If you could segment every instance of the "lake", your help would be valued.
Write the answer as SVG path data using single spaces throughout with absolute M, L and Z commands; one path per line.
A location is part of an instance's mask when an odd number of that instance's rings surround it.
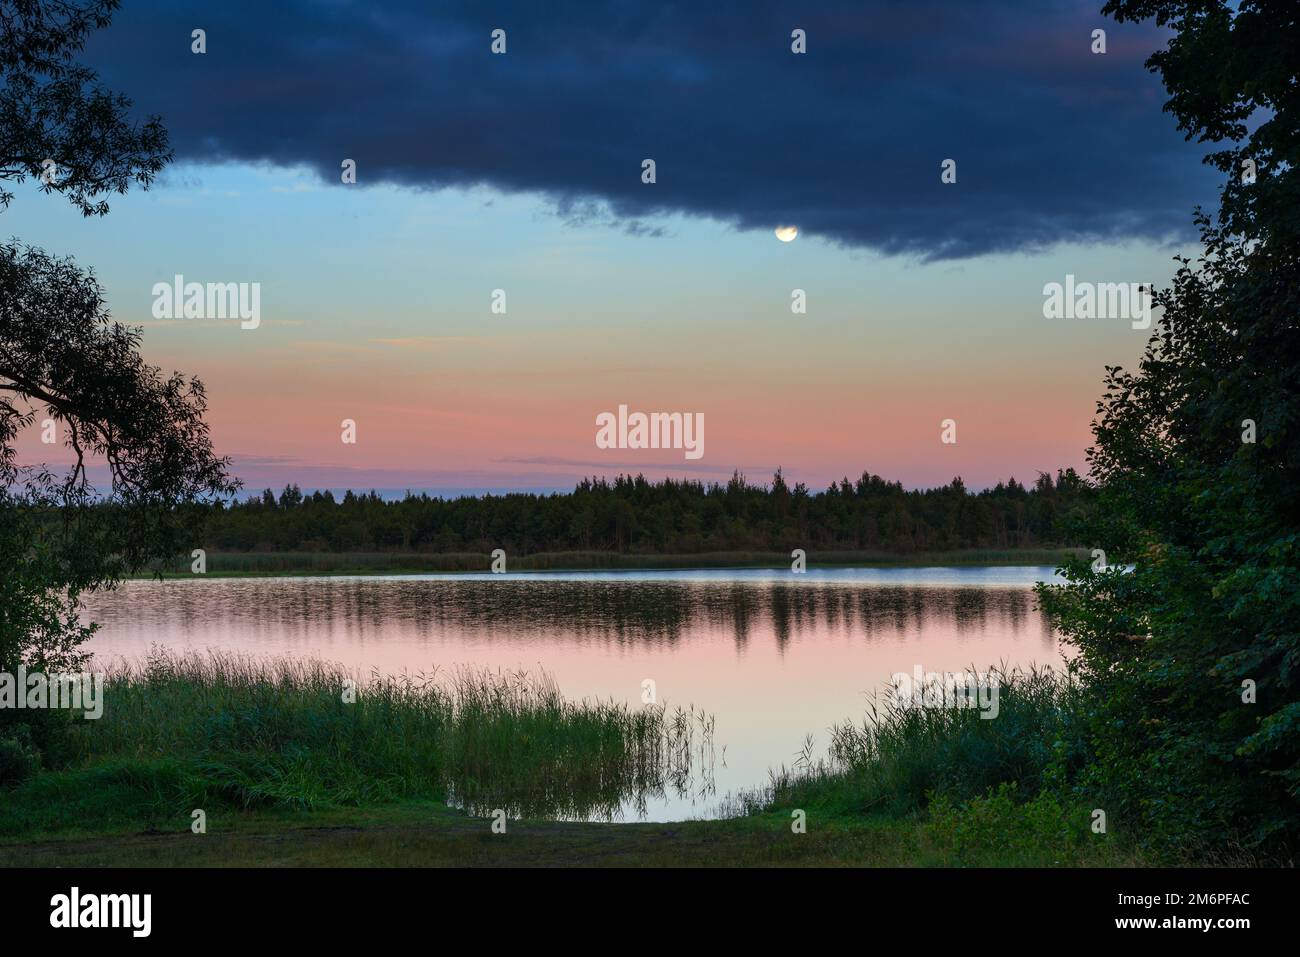
M 641 705 L 644 682 L 651 680 L 659 703 L 696 707 L 715 716 L 714 761 L 681 793 L 657 795 L 622 808 L 622 818 L 664 821 L 713 816 L 725 794 L 767 784 L 769 769 L 791 764 L 810 733 L 817 753 L 824 753 L 831 724 L 861 720 L 869 694 L 881 690 L 895 672 L 985 670 L 990 665 L 1060 665 L 1057 637 L 1035 604 L 1034 582 L 1057 579 L 1052 567 L 810 569 L 804 574 L 764 569 L 204 579 L 126 582 L 119 591 L 90 596 L 85 617 L 103 625 L 89 645 L 98 657 L 142 658 L 155 644 L 178 651 L 216 649 L 260 656 L 313 656 L 339 662 L 360 673 L 416 674 L 464 666 L 547 671 L 570 698 L 609 698 Z

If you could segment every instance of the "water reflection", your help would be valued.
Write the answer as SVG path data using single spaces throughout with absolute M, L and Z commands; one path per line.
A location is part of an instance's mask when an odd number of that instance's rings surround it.
M 809 732 L 824 746 L 826 729 L 836 722 L 862 717 L 866 694 L 882 688 L 896 671 L 1059 663 L 1056 641 L 1029 588 L 1042 569 L 947 570 L 944 578 L 898 575 L 879 583 L 861 581 L 857 573 L 793 576 L 713 573 L 700 577 L 631 575 L 244 579 L 196 579 L 129 583 L 116 593 L 92 596 L 86 616 L 103 624 L 90 647 L 101 656 L 142 656 L 155 644 L 179 650 L 216 648 L 268 656 L 317 656 L 364 672 L 413 673 L 460 665 L 546 670 L 569 698 L 617 699 L 640 707 L 643 680 L 654 680 L 660 702 L 696 707 L 716 717 L 716 789 L 721 793 L 763 784 L 770 768 L 789 762 Z M 670 820 L 706 813 L 713 807 L 697 787 L 688 785 L 625 807 L 626 816 Z
M 101 622 L 116 640 L 152 632 L 159 641 L 184 636 L 236 637 L 246 642 L 265 635 L 279 642 L 315 641 L 323 631 L 361 642 L 401 633 L 423 635 L 432 641 L 473 639 L 525 645 L 563 640 L 570 643 L 673 648 L 687 641 L 726 632 L 738 650 L 744 651 L 757 632 L 770 634 L 779 650 L 806 636 L 853 632 L 868 640 L 918 632 L 931 625 L 945 624 L 958 635 L 978 635 L 992 628 L 1021 632 L 1032 619 L 1049 648 L 1053 643 L 1051 632 L 1037 613 L 1033 594 L 1026 590 L 940 587 L 810 587 L 799 584 L 635 583 L 454 580 L 437 581 L 321 578 L 145 582 L 130 582 L 118 592 L 92 597 L 85 618 Z
M 606 723 L 602 732 L 594 732 L 595 724 L 573 717 L 548 741 L 544 730 L 522 750 L 527 754 L 513 766 L 498 755 L 520 751 L 518 740 L 501 742 L 466 761 L 458 749 L 446 770 L 450 804 L 484 819 L 502 811 L 511 818 L 615 822 L 650 817 L 651 810 L 674 803 L 705 807 L 718 796 L 715 780 L 714 718 L 697 709 L 648 706 L 623 712 L 601 707 Z M 565 742 L 586 739 L 586 748 L 569 748 Z

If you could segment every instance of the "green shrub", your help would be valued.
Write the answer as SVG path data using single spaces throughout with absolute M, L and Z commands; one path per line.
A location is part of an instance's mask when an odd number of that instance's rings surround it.
M 0 789 L 13 787 L 28 779 L 39 770 L 41 763 L 40 753 L 33 740 L 29 729 L 23 724 L 8 726 L 0 730 Z
M 1090 826 L 1091 819 L 1086 809 L 1069 806 L 1054 792 L 1044 791 L 1023 802 L 1018 801 L 1018 789 L 1014 783 L 1005 783 L 981 796 L 959 804 L 944 796 L 936 796 L 930 806 L 926 829 L 928 838 L 939 847 L 953 854 L 959 861 L 971 859 L 987 863 L 992 860 L 1007 864 L 1044 860 L 1053 863 L 1073 862 L 1090 851 L 1089 842 L 1100 844 L 1107 840 L 1106 835 L 1093 833 Z

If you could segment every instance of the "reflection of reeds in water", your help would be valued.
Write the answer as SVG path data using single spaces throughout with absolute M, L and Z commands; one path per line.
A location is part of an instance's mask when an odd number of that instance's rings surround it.
M 484 817 L 500 807 L 511 817 L 545 817 L 555 819 L 619 819 L 625 803 L 644 815 L 650 799 L 688 796 L 696 786 L 700 797 L 712 793 L 713 718 L 693 707 L 669 709 L 666 704 L 648 704 L 638 709 L 612 702 L 565 700 L 550 680 L 538 681 L 523 673 L 462 672 L 457 680 L 458 698 L 455 718 L 447 736 L 449 798 L 472 814 Z M 701 781 L 694 783 L 697 762 Z
M 371 675 L 363 681 L 340 666 L 314 659 L 259 659 L 219 652 L 181 655 L 157 651 L 141 662 L 118 662 L 107 675 L 102 719 L 68 723 L 72 765 L 109 760 L 162 760 L 176 765 L 162 800 L 193 808 L 205 797 L 239 804 L 306 808 L 418 797 L 447 799 L 479 814 L 502 808 L 510 817 L 615 818 L 625 804 L 644 810 L 647 799 L 671 792 L 682 796 L 693 786 L 698 761 L 702 790 L 711 794 L 713 720 L 701 712 L 655 704 L 635 708 L 611 701 L 567 701 L 549 675 L 469 669 L 412 676 Z M 352 680 L 356 695 L 344 694 Z

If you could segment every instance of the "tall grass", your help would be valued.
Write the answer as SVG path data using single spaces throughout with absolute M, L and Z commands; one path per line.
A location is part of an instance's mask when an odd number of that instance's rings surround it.
M 205 796 L 247 807 L 257 805 L 306 808 L 336 804 L 359 805 L 410 797 L 446 799 L 480 814 L 500 807 L 510 815 L 567 818 L 614 817 L 624 802 L 643 803 L 649 796 L 692 785 L 692 761 L 710 758 L 713 721 L 695 710 L 670 712 L 661 704 L 635 708 L 611 701 L 568 701 L 547 675 L 468 669 L 414 676 L 353 675 L 340 666 L 316 660 L 260 659 L 219 652 L 180 655 L 157 651 L 142 661 L 115 664 L 106 677 L 103 718 L 69 722 L 65 767 L 118 762 L 178 762 L 180 771 L 169 786 L 190 801 Z M 344 691 L 355 686 L 354 701 Z
M 748 814 L 776 808 L 820 806 L 842 813 L 902 816 L 926 809 L 935 797 L 956 805 L 980 799 L 1006 785 L 1026 801 L 1048 790 L 1064 790 L 1087 759 L 1087 741 L 1084 729 L 1085 693 L 1070 676 L 1047 669 L 1011 669 L 991 668 L 989 678 L 1000 686 L 998 716 L 985 719 L 977 708 L 912 707 L 888 690 L 872 697 L 863 721 L 833 726 L 826 755 L 815 759 L 811 738 L 793 764 L 772 772 L 769 787 L 730 798 L 723 809 L 730 814 Z

